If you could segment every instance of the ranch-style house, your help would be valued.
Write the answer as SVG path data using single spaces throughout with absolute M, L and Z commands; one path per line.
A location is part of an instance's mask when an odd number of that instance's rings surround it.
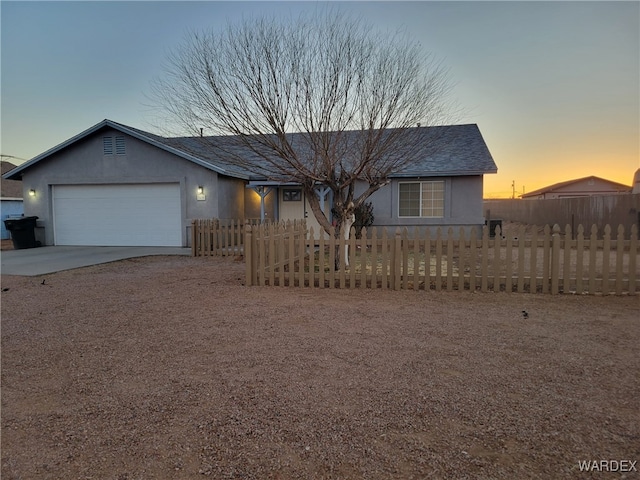
M 189 246 L 191 242 L 191 219 L 210 218 L 250 220 L 306 219 L 317 233 L 319 228 L 299 185 L 275 182 L 218 156 L 198 143 L 199 137 L 163 137 L 106 119 L 6 173 L 3 178 L 22 181 L 25 216 L 38 216 L 36 235 L 43 245 L 164 246 Z M 392 176 L 390 182 L 371 196 L 376 227 L 408 226 L 411 230 L 452 226 L 456 229 L 480 229 L 484 223 L 483 210 L 483 175 L 497 172 L 497 167 L 476 124 L 416 128 L 425 144 L 439 142 L 438 148 L 430 150 L 402 171 Z M 317 191 L 329 216 L 331 199 L 324 188 Z

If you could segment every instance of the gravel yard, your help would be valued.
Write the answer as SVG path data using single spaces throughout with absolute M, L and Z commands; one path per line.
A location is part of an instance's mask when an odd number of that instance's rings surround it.
M 143 479 L 186 478 L 301 479 L 546 478 L 640 478 L 640 465 L 625 463 L 630 472 L 606 475 L 579 471 L 580 460 L 640 461 L 640 297 L 356 290 L 352 291 L 243 287 L 244 264 L 227 258 L 147 257 L 36 277 L 2 276 L 2 479 Z

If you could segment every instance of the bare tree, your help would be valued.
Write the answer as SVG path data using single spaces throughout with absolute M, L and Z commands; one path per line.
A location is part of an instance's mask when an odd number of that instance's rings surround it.
M 300 183 L 319 223 L 328 233 L 331 223 L 321 207 L 316 191 L 318 186 L 328 187 L 332 193 L 338 226 L 349 222 L 354 210 L 377 190 L 388 183 L 390 176 L 415 160 L 419 143 L 415 137 L 421 134 L 417 124 L 427 126 L 441 122 L 451 110 L 446 100 L 450 89 L 447 71 L 415 42 L 400 34 L 381 34 L 362 21 L 336 11 L 311 18 L 302 17 L 292 22 L 271 18 L 250 19 L 219 32 L 192 33 L 169 57 L 165 76 L 153 84 L 153 95 L 172 120 L 197 137 L 202 126 L 216 135 L 227 135 L 223 142 L 219 136 L 211 144 L 221 155 L 272 180 Z

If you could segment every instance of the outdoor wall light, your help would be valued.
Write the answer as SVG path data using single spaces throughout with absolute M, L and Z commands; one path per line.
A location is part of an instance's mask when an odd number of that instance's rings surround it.
M 34 197 L 36 196 L 36 192 L 35 189 L 30 189 L 28 193 L 30 195 L 28 196 Z
M 198 186 L 197 191 L 198 194 L 200 195 L 204 193 L 204 191 L 203 186 Z

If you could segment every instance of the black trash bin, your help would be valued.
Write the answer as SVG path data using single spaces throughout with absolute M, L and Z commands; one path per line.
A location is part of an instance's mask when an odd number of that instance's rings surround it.
M 500 231 L 502 232 L 502 223 L 502 219 L 493 219 L 489 220 L 489 234 L 490 238 L 494 238 L 496 234 L 496 227 L 500 227 Z
M 32 248 L 40 246 L 40 242 L 36 241 L 35 236 L 35 231 L 37 216 L 29 216 L 31 217 L 11 218 L 4 220 L 6 229 L 11 233 L 14 249 L 23 249 Z

